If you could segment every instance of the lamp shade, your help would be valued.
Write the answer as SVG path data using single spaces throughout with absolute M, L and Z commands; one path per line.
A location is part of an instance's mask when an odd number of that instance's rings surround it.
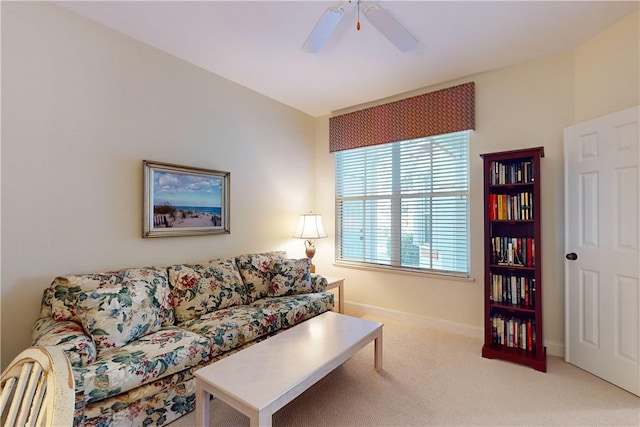
M 317 214 L 301 214 L 299 220 L 298 228 L 293 237 L 303 239 L 314 239 L 328 237 L 323 227 L 321 215 Z

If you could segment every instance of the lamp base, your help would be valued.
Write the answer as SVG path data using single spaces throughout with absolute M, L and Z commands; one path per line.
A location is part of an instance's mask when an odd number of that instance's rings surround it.
M 305 241 L 305 253 L 308 259 L 309 259 L 310 269 L 310 273 L 315 273 L 315 266 L 312 261 L 313 256 L 314 257 L 316 250 L 315 246 L 312 241 L 309 239 Z

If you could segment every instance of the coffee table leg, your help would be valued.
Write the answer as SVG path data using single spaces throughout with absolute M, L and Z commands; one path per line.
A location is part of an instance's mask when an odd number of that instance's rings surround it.
M 374 364 L 376 371 L 382 370 L 382 326 L 378 330 L 378 334 L 374 341 Z
M 272 414 L 265 412 L 267 411 L 258 412 L 253 414 L 250 418 L 250 427 L 272 427 Z
M 199 427 L 205 427 L 209 426 L 210 399 L 210 394 L 196 381 L 196 425 Z

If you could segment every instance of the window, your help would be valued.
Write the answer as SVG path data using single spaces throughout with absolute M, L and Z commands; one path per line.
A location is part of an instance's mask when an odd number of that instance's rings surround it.
M 336 262 L 353 263 L 467 276 L 469 271 L 468 192 L 468 150 L 469 130 L 449 134 L 371 146 L 336 152 Z

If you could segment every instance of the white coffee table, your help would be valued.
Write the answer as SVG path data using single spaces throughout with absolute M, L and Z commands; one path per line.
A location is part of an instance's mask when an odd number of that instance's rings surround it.
M 249 417 L 251 426 L 271 426 L 272 415 L 334 369 L 339 366 L 372 341 L 374 341 L 374 366 L 377 371 L 382 370 L 382 323 L 331 312 L 326 312 L 292 328 L 196 371 L 196 401 L 197 425 L 207 427 L 209 422 L 210 395 L 213 395 Z

